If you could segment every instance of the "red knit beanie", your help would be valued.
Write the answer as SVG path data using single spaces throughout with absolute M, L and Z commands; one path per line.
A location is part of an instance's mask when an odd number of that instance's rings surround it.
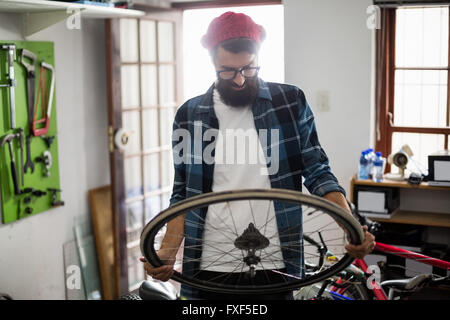
M 203 36 L 201 41 L 203 46 L 209 50 L 213 49 L 218 44 L 226 40 L 237 38 L 249 38 L 253 40 L 258 44 L 265 39 L 265 31 L 263 27 L 257 24 L 248 16 L 242 13 L 235 13 L 229 11 L 214 19 L 210 24 L 208 28 L 207 33 Z

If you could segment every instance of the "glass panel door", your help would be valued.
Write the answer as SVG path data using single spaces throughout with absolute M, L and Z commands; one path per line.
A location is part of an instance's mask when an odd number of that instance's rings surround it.
M 173 119 L 178 105 L 176 89 L 175 76 L 177 68 L 175 46 L 175 22 L 143 18 L 141 19 L 120 19 L 121 68 L 122 120 L 123 129 L 129 133 L 130 140 L 124 149 L 125 158 L 124 163 L 126 215 L 128 277 L 129 291 L 136 289 L 145 278 L 145 274 L 142 264 L 139 260 L 139 236 L 143 226 L 159 212 L 167 207 L 173 183 L 173 172 L 171 148 L 171 135 Z

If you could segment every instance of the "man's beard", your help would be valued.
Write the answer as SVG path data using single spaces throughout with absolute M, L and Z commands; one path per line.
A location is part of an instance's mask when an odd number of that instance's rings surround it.
M 219 80 L 216 86 L 218 91 L 220 95 L 221 100 L 227 105 L 234 107 L 242 107 L 252 105 L 255 100 L 257 96 L 258 90 L 258 82 L 257 78 L 252 79 L 246 79 L 242 90 L 236 90 L 232 87 L 239 88 L 232 80 L 225 80 L 219 79 Z

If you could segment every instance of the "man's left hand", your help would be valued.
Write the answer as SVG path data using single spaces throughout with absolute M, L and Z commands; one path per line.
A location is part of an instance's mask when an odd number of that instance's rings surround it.
M 345 248 L 346 250 L 349 255 L 355 258 L 360 259 L 364 258 L 366 255 L 372 252 L 375 246 L 375 236 L 368 232 L 368 228 L 367 226 L 363 226 L 364 233 L 365 237 L 363 242 L 359 245 L 346 244 Z

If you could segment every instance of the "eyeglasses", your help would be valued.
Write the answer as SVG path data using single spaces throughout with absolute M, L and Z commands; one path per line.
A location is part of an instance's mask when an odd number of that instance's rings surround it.
M 231 68 L 225 70 L 217 71 L 217 74 L 218 78 L 225 80 L 231 80 L 235 78 L 238 72 L 245 78 L 247 78 L 247 79 L 256 77 L 259 71 L 260 67 L 251 67 L 247 66 L 239 69 L 235 69 Z

